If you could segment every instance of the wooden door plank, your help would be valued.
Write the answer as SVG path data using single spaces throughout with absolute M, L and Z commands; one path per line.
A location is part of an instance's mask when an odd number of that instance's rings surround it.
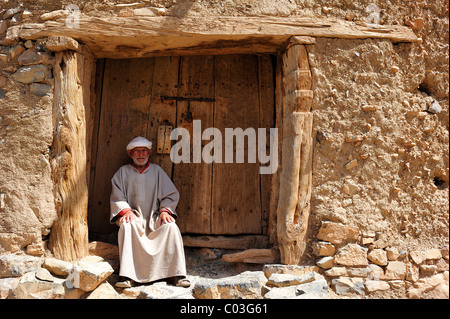
M 153 57 L 145 59 L 106 60 L 98 137 L 98 149 L 96 161 L 96 171 L 94 179 L 94 185 L 91 222 L 90 229 L 93 232 L 106 233 L 114 231 L 115 226 L 108 223 L 110 211 L 109 199 L 111 190 L 111 178 L 120 166 L 131 162 L 125 150 L 130 140 L 137 136 L 145 136 L 147 129 L 148 109 L 150 102 L 150 96 L 154 61 Z
M 267 55 L 262 56 L 258 56 L 258 67 L 259 75 L 258 73 L 259 89 L 259 105 L 260 111 L 259 128 L 266 128 L 266 154 L 269 155 L 271 151 L 270 148 L 270 128 L 275 127 L 274 122 L 274 107 L 275 103 L 274 96 L 274 70 L 271 57 Z M 261 205 L 262 231 L 264 234 L 268 234 L 270 203 L 271 186 L 272 174 L 260 174 Z M 270 162 L 267 164 L 262 164 L 262 166 L 268 166 L 268 164 L 274 165 L 276 164 Z
M 214 106 L 213 102 L 185 101 L 178 101 L 177 106 L 177 127 L 188 129 L 190 136 L 190 163 L 180 163 L 174 165 L 173 181 L 180 193 L 180 199 L 177 210 L 179 216 L 177 223 L 183 233 L 210 234 L 211 196 L 211 187 L 212 163 L 206 163 L 202 160 L 198 163 L 193 163 L 193 137 L 198 138 L 193 132 L 193 121 L 200 120 L 200 135 L 205 128 L 213 127 L 213 110 Z M 181 58 L 180 73 L 179 96 L 187 98 L 214 98 L 214 56 L 187 56 Z M 201 136 L 197 136 L 200 139 L 201 151 L 205 145 L 209 143 L 209 140 L 201 140 Z M 192 117 L 187 116 L 189 110 Z
M 102 94 L 103 88 L 103 83 L 105 64 L 106 59 L 98 59 L 96 62 L 95 85 L 94 83 L 95 95 L 94 109 L 93 124 L 92 122 L 93 129 L 91 145 L 91 164 L 89 167 L 90 178 L 89 179 L 88 214 L 88 220 L 89 228 L 92 223 L 95 217 L 93 213 L 94 189 L 94 184 L 96 169 L 95 161 L 96 161 L 98 150 L 98 145 L 99 121 L 100 115 Z
M 152 97 L 148 118 L 147 131 L 146 136 L 152 143 L 155 148 L 157 144 L 157 138 L 159 125 L 170 124 L 175 126 L 176 118 L 176 101 L 162 101 L 160 97 L 163 96 L 177 96 L 178 92 L 178 76 L 180 57 L 171 57 L 156 57 L 155 60 L 153 76 Z M 150 161 L 160 166 L 167 174 L 171 179 L 172 175 L 172 162 L 169 154 L 157 154 L 156 149 L 154 149 L 150 158 Z
M 248 163 L 248 145 L 246 140 L 244 163 L 236 163 L 236 143 L 233 143 L 233 163 L 214 164 L 213 171 L 212 215 L 211 230 L 212 234 L 233 234 L 252 233 L 257 234 L 261 233 L 261 212 L 259 174 L 259 165 L 255 163 Z M 257 62 L 256 56 L 236 55 L 216 56 L 215 71 L 215 109 L 214 124 L 225 136 L 225 128 L 243 128 L 241 129 L 253 128 L 257 131 L 259 124 L 258 81 Z M 224 141 L 223 154 L 223 161 L 227 153 Z
M 270 201 L 269 226 L 268 232 L 271 244 L 276 244 L 277 240 L 277 208 L 279 199 L 280 179 L 280 173 L 282 170 L 282 147 L 283 127 L 282 123 L 283 117 L 283 97 L 282 64 L 282 58 L 280 54 L 276 57 L 275 78 L 275 126 L 278 130 L 278 170 L 274 173 L 272 177 Z

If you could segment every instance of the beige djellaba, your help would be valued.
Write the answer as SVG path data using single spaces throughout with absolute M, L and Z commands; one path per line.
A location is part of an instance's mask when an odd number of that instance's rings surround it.
M 165 278 L 177 276 L 186 276 L 186 268 L 182 237 L 179 229 L 175 222 L 161 225 L 159 221 L 160 208 L 168 208 L 171 212 L 173 217 L 178 218 L 175 209 L 179 200 L 179 193 L 167 174 L 157 164 L 151 164 L 141 173 L 131 165 L 124 165 L 116 172 L 112 179 L 112 191 L 110 199 L 111 209 L 110 222 L 120 224 L 118 236 L 120 267 L 119 275 L 129 278 L 140 283 L 145 283 Z M 134 222 L 126 223 L 118 222 L 117 214 L 125 208 L 131 208 L 137 217 Z

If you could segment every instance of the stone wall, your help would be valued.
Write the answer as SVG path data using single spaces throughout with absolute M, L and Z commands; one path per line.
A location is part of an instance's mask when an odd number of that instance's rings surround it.
M 443 99 L 421 89 L 426 77 L 426 64 L 422 47 L 410 44 L 396 44 L 383 40 L 354 40 L 318 39 L 315 46 L 307 46 L 313 75 L 314 100 L 313 104 L 315 139 L 313 162 L 313 180 L 312 213 L 310 218 L 311 232 L 317 231 L 321 221 L 334 221 L 357 227 L 362 231 L 385 233 L 390 244 L 405 247 L 426 246 L 436 247 L 448 242 L 448 99 Z
M 316 236 L 318 240 L 312 243 L 313 254 L 317 257 L 317 264 L 323 271 L 331 288 L 340 296 L 355 296 L 372 298 L 383 296 L 418 299 L 423 298 L 436 298 L 445 299 L 449 297 L 449 245 L 426 249 L 406 249 L 388 244 L 389 240 L 385 233 L 377 232 L 361 232 L 358 228 L 334 222 L 323 222 Z
M 53 195 L 53 184 L 51 178 L 51 170 L 49 161 L 53 136 L 52 110 L 53 102 L 53 83 L 52 66 L 54 61 L 53 56 L 40 41 L 20 41 L 12 42 L 1 40 L 0 45 L 0 168 L 1 172 L 0 185 L 0 253 L 22 251 L 34 255 L 42 255 L 45 251 L 45 243 L 56 216 Z M 3 37 L 6 26 L 14 24 L 14 18 L 17 14 L 26 15 L 23 11 L 14 15 L 9 12 L 2 11 L 3 20 L 0 20 L 0 38 Z

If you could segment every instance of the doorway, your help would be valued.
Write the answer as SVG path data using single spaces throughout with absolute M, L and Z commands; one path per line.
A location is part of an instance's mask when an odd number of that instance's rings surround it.
M 124 149 L 131 139 L 137 136 L 143 136 L 153 142 L 153 152 L 149 160 L 162 167 L 172 180 L 180 193 L 180 200 L 177 209 L 179 216 L 177 222 L 182 233 L 213 235 L 267 234 L 270 200 L 271 175 L 259 175 L 260 162 L 250 163 L 246 160 L 242 163 L 227 163 L 222 159 L 221 163 L 173 163 L 167 151 L 156 149 L 161 143 L 159 131 L 163 128 L 186 128 L 192 137 L 194 120 L 200 120 L 202 129 L 217 128 L 224 136 L 225 128 L 255 128 L 266 128 L 267 134 L 275 125 L 275 73 L 276 57 L 268 55 L 219 55 L 215 56 L 174 56 L 131 59 L 97 59 L 96 83 L 95 87 L 96 101 L 93 141 L 88 213 L 89 231 L 92 238 L 104 240 L 118 228 L 109 224 L 109 199 L 112 176 L 119 167 L 131 162 Z M 201 140 L 201 149 L 211 141 Z M 248 143 L 246 143 L 244 159 L 247 159 Z M 268 150 L 270 139 L 266 138 Z

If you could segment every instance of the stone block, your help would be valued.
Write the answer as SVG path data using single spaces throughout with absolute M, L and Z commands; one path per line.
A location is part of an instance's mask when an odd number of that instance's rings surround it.
M 41 97 L 46 96 L 50 96 L 50 95 L 52 91 L 52 87 L 46 84 L 38 83 L 32 83 L 30 86 L 30 92 L 31 92 L 36 95 Z
M 325 274 L 326 275 L 330 277 L 336 277 L 347 276 L 347 268 L 345 267 L 334 267 L 330 269 L 329 269 L 324 272 Z
M 449 299 L 449 282 L 448 271 L 443 273 L 438 274 L 431 277 L 423 278 L 419 279 L 408 291 L 408 297 L 412 299 L 422 299 L 426 298 L 441 299 Z
M 72 269 L 73 268 L 73 264 L 69 262 L 64 261 L 54 258 L 45 258 L 44 263 L 43 261 L 42 267 L 48 270 L 52 273 L 58 276 L 62 276 L 67 277 Z
M 138 299 L 195 299 L 191 293 L 189 288 L 185 288 L 167 285 L 165 282 L 160 282 L 149 286 L 145 286 L 145 287 L 141 289 Z
M 261 299 L 262 297 L 261 292 L 263 287 L 267 281 L 263 272 L 255 271 L 257 272 L 247 272 L 234 276 L 217 279 L 202 278 L 196 282 L 192 293 L 196 299 Z
M 112 285 L 107 282 L 102 282 L 96 289 L 92 291 L 86 299 L 122 299 L 122 298 Z
M 387 265 L 388 261 L 387 254 L 383 249 L 372 249 L 368 254 L 367 258 L 374 263 L 378 265 L 383 266 Z
M 318 266 L 323 269 L 329 269 L 333 267 L 334 262 L 334 258 L 330 256 L 326 257 L 324 257 L 318 260 L 317 263 Z
M 318 274 L 315 272 L 312 272 L 301 275 L 283 274 L 275 274 L 277 273 L 272 274 L 266 284 L 267 286 L 272 287 L 284 287 L 298 285 L 314 281 L 316 277 Z
M 400 255 L 400 253 L 396 247 L 387 247 L 385 251 L 386 251 L 387 257 L 389 261 L 394 261 L 398 259 Z
M 356 241 L 359 235 L 359 231 L 357 228 L 342 224 L 333 222 L 327 222 L 323 222 L 317 236 L 317 238 L 321 240 L 330 242 L 333 244 L 340 244 L 346 242 Z
M 22 65 L 26 65 L 45 64 L 49 64 L 52 62 L 52 58 L 48 53 L 39 51 L 35 48 L 30 48 L 32 49 L 29 49 L 24 52 L 19 56 L 17 61 Z
M 365 285 L 367 293 L 372 293 L 376 291 L 383 291 L 391 289 L 389 283 L 385 281 L 371 280 L 366 280 L 365 283 Z
M 18 277 L 23 275 L 29 272 L 36 271 L 41 267 L 42 261 L 40 258 L 34 256 L 24 255 L 19 255 L 10 254 L 6 255 L 0 255 L 0 278 L 14 277 Z
M 315 280 L 311 282 L 299 285 L 290 286 L 286 287 L 276 287 L 271 289 L 263 295 L 265 299 L 328 299 L 328 286 L 327 282 L 323 277 L 319 275 L 320 277 Z
M 0 281 L 0 299 L 6 299 L 11 291 L 14 290 L 18 283 L 20 279 L 19 277 L 14 277 L 10 278 L 1 278 Z
M 268 278 L 274 273 L 284 274 L 301 275 L 314 271 L 317 272 L 319 271 L 319 267 L 313 265 L 311 266 L 288 265 L 279 264 L 266 264 L 263 268 L 264 275 Z
M 41 280 L 36 277 L 36 271 L 27 273 L 20 278 L 19 282 L 14 290 L 12 290 L 8 298 L 13 299 L 65 299 L 66 290 L 64 284 L 64 280 L 56 279 L 52 281 L 46 280 Z
M 35 65 L 25 66 L 18 69 L 13 75 L 12 73 L 12 77 L 15 81 L 23 83 L 27 83 L 40 82 L 44 80 L 48 77 L 50 73 L 48 68 L 47 67 L 47 66 L 40 64 Z
M 100 262 L 96 263 L 84 262 L 80 261 L 75 263 L 69 275 L 68 280 L 74 288 L 78 288 L 84 291 L 88 292 L 93 290 L 99 286 L 103 281 L 111 275 L 114 271 L 110 264 L 106 262 Z
M 390 280 L 404 280 L 406 277 L 406 264 L 400 261 L 390 261 L 386 267 L 385 274 L 385 279 Z
M 411 259 L 418 265 L 422 264 L 424 261 L 431 260 L 438 260 L 443 257 L 442 256 L 441 251 L 438 249 L 430 249 L 426 250 L 419 250 L 411 251 L 410 254 Z
M 332 243 L 328 242 L 318 241 L 320 242 L 315 242 L 312 247 L 313 249 L 313 254 L 317 256 L 333 256 L 335 253 L 335 247 Z
M 364 266 L 368 265 L 367 257 L 367 253 L 368 249 L 360 246 L 357 244 L 348 244 L 341 248 L 335 256 L 334 259 L 337 264 L 354 267 Z
M 341 277 L 340 278 L 334 279 L 332 281 L 332 285 L 334 288 L 337 294 L 343 295 L 347 295 L 350 293 L 356 293 L 360 295 L 363 295 L 365 290 L 363 279 L 359 278 Z

